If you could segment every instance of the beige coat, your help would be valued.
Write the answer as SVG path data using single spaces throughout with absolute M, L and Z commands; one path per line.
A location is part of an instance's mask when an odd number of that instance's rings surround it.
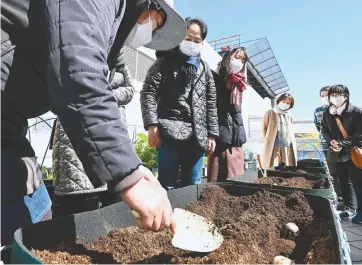
M 279 115 L 272 109 L 265 112 L 263 119 L 262 125 L 263 147 L 263 153 L 261 157 L 261 161 L 263 168 L 268 168 L 273 155 L 274 144 L 277 135 L 279 119 Z M 288 125 L 290 132 L 294 156 L 294 160 L 297 161 L 297 152 L 295 136 L 292 123 L 293 123 L 292 115 L 288 115 Z

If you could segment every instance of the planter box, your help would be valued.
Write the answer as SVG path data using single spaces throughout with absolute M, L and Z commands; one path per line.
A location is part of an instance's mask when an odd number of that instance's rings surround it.
M 41 264 L 42 262 L 30 252 L 30 248 L 41 249 L 50 249 L 64 242 L 74 242 L 77 238 L 86 244 L 98 239 L 106 234 L 116 228 L 134 226 L 134 219 L 128 207 L 123 203 L 118 203 L 105 208 L 94 211 L 78 214 L 41 223 L 30 226 L 24 229 L 20 229 L 15 232 L 12 253 L 12 263 L 31 264 Z M 314 212 L 326 219 L 331 221 L 332 240 L 336 251 L 336 262 L 343 265 L 345 262 L 344 246 L 342 242 L 342 236 L 332 209 L 331 205 L 327 199 L 317 196 L 306 194 L 307 199 Z M 206 185 L 195 185 L 179 189 L 169 192 L 169 196 L 172 206 L 182 208 L 189 203 L 198 200 L 201 191 Z M 220 183 L 219 185 L 223 187 L 230 194 L 234 196 L 246 196 L 254 194 L 262 189 L 227 183 Z M 291 193 L 284 190 L 271 190 L 269 191 L 283 195 Z
M 277 170 L 291 172 L 295 172 L 298 170 L 302 170 L 308 172 L 306 173 L 323 174 L 327 174 L 328 170 L 327 165 L 323 162 L 317 159 L 305 159 L 303 160 L 299 160 L 298 162 L 298 166 L 274 167 L 276 168 L 273 169 Z
M 309 194 L 321 196 L 330 200 L 334 200 L 336 196 L 329 175 L 325 175 L 308 173 L 286 172 L 277 170 L 267 170 L 267 176 L 279 177 L 286 178 L 300 177 L 304 177 L 309 180 L 317 181 L 323 178 L 328 182 L 330 188 L 324 189 L 309 189 L 290 187 L 279 186 L 270 184 L 251 183 L 254 179 L 246 179 L 234 178 L 227 181 L 229 182 L 238 183 L 245 186 L 254 187 L 266 188 L 274 190 L 274 189 L 290 191 L 296 190 L 304 192 L 305 194 Z M 258 177 L 264 177 L 260 171 L 258 173 Z

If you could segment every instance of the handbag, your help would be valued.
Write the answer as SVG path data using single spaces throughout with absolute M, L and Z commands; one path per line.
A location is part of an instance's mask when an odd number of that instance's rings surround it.
M 362 169 L 362 149 L 356 146 L 352 148 L 351 153 L 351 159 L 355 166 L 358 168 Z M 347 138 L 348 136 L 348 135 L 342 124 L 341 120 L 337 117 L 336 118 L 337 124 L 344 138 Z

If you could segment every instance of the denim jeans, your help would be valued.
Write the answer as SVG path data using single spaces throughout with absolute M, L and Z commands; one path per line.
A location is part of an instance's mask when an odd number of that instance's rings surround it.
M 34 223 L 37 223 L 41 221 L 47 220 L 52 218 L 51 209 L 52 203 L 47 190 L 44 183 L 41 183 L 38 189 L 32 194 L 25 196 L 18 200 L 8 203 L 1 205 L 1 245 L 7 245 L 12 243 L 13 235 L 18 228 L 22 228 Z
M 159 180 L 161 184 L 167 191 L 175 188 L 178 177 L 179 169 L 181 165 L 181 185 L 184 186 L 192 185 L 201 183 L 204 152 L 193 137 L 191 139 L 185 142 L 177 141 L 163 140 L 161 147 L 158 148 L 158 168 Z

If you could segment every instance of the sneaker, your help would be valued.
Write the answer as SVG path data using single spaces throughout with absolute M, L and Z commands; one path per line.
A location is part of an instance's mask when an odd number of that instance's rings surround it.
M 356 210 L 350 208 L 345 210 L 341 213 L 340 214 L 340 218 L 343 219 L 348 219 L 348 220 L 356 216 Z
M 362 212 L 357 213 L 352 219 L 352 222 L 356 224 L 362 224 Z

